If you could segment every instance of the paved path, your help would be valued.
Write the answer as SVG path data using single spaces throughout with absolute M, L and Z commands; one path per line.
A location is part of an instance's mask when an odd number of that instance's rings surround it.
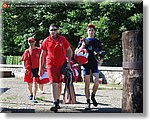
M 53 103 L 51 88 L 50 84 L 46 84 L 44 87 L 45 94 L 41 94 L 39 91 L 37 94 L 38 103 L 32 103 L 32 102 L 28 100 L 28 97 L 27 84 L 22 81 L 24 80 L 13 78 L 1 78 L 0 81 L 1 85 L 0 86 L 1 93 L 0 91 L 0 99 L 1 107 L 0 111 L 3 112 L 26 112 L 30 113 L 34 112 L 38 113 L 39 112 L 43 112 L 47 113 L 51 112 L 50 109 Z M 112 89 L 104 90 L 99 90 L 96 95 L 96 98 L 98 102 L 98 106 L 96 107 L 95 108 L 92 104 L 92 109 L 89 111 L 85 111 L 84 108 L 86 104 L 85 105 L 86 98 L 85 100 L 84 89 L 84 84 L 82 83 L 74 83 L 76 94 L 77 98 L 76 96 L 77 103 L 75 104 L 63 104 L 63 101 L 60 103 L 61 109 L 58 110 L 58 112 L 64 113 L 88 113 L 86 112 L 95 113 L 120 113 L 121 111 L 121 105 L 122 91 L 120 90 L 110 90 Z M 62 101 L 63 96 L 63 92 L 62 90 L 61 99 Z M 63 87 L 64 89 L 64 84 Z

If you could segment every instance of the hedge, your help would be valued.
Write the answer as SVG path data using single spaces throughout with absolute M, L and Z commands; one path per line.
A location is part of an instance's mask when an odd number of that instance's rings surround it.
M 21 65 L 22 64 L 21 60 L 21 56 L 1 56 L 2 60 L 1 58 L 1 63 L 4 64 L 12 64 Z

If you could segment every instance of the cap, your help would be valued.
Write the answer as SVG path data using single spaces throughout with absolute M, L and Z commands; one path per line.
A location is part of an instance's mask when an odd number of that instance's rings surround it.
M 28 40 L 29 43 L 31 43 L 35 41 L 35 38 L 33 37 L 29 37 Z

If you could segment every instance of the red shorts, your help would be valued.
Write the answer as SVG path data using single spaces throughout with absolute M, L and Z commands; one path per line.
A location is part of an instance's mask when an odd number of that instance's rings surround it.
M 47 78 L 45 78 L 41 80 L 39 79 L 38 83 L 41 84 L 45 84 L 49 83 L 49 79 Z
M 61 66 L 48 66 L 47 69 L 48 74 L 50 83 L 54 83 L 52 82 L 57 83 L 62 82 L 60 70 L 61 68 Z
M 39 81 L 39 77 L 33 78 L 32 77 L 31 71 L 28 71 L 28 73 L 25 73 L 24 80 L 24 82 L 31 83 L 33 83 L 33 81 L 38 82 Z

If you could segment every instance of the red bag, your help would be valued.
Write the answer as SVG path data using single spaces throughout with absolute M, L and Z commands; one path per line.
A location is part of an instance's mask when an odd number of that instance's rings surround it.
M 37 82 L 40 84 L 45 84 L 49 83 L 48 73 L 47 72 L 43 72 L 45 73 L 41 76 L 40 77 L 39 81 Z
M 77 63 L 78 62 L 80 64 L 84 64 L 88 63 L 88 58 L 89 54 L 87 50 L 85 49 L 79 49 L 74 56 L 74 57 Z

